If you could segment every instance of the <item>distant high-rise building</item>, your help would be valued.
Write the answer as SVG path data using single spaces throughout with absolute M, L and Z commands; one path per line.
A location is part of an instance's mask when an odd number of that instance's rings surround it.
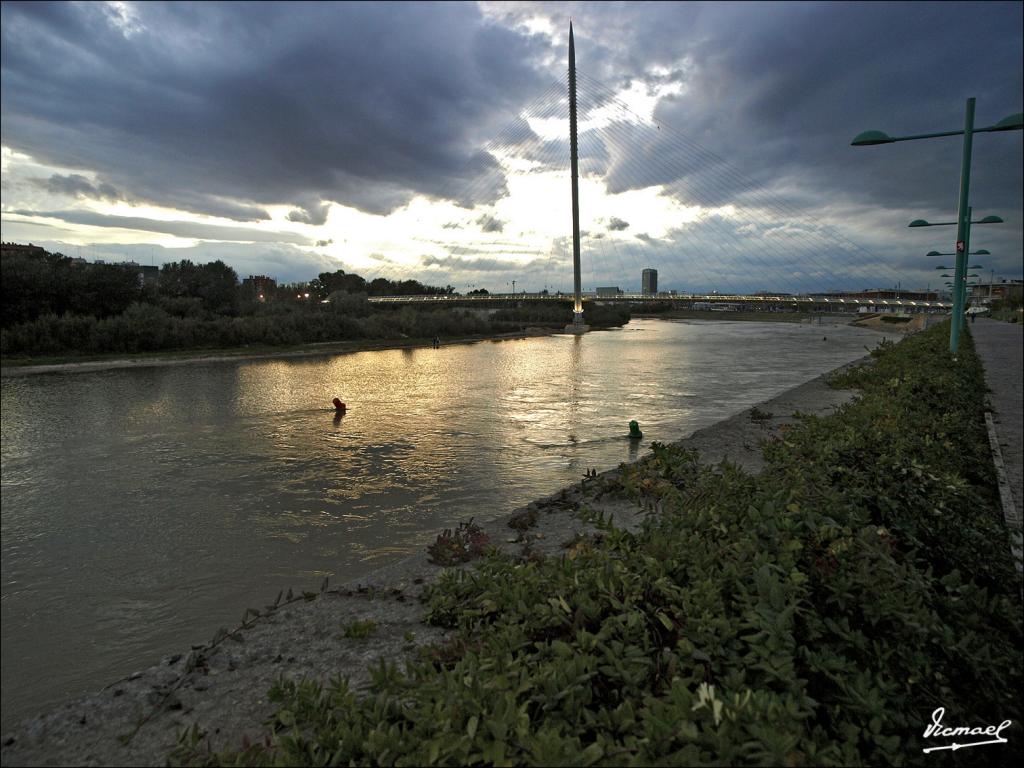
M 253 298 L 259 301 L 265 301 L 277 289 L 277 283 L 275 279 L 264 275 L 250 275 L 249 277 L 242 280 L 242 288 Z
M 642 269 L 642 295 L 653 295 L 657 294 L 658 287 L 657 289 L 658 274 L 656 269 L 650 268 Z

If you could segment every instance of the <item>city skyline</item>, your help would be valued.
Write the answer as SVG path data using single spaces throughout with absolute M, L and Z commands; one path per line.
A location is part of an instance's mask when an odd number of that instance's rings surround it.
M 624 297 L 655 295 L 668 298 L 721 293 L 716 290 L 705 292 L 694 290 L 662 288 L 658 286 L 658 268 L 646 267 L 641 272 L 638 282 L 634 283 L 625 275 L 612 286 L 583 286 L 583 295 L 588 298 L 599 298 L 611 291 Z M 822 290 L 795 294 L 775 292 L 779 295 L 827 296 L 834 293 L 856 298 L 868 298 L 876 295 L 880 298 L 902 296 L 907 299 L 938 300 L 949 295 L 949 289 L 938 285 L 915 289 L 896 284 L 839 291 Z M 571 291 L 562 291 L 546 285 L 536 289 L 517 288 L 514 278 L 503 285 L 482 285 L 466 286 L 467 290 L 460 290 L 454 286 L 424 285 L 431 290 L 449 288 L 454 294 L 477 293 L 481 290 L 495 294 L 562 294 L 569 300 L 572 296 Z M 276 288 L 309 288 L 320 276 L 310 275 L 291 281 L 278 280 L 274 275 L 236 273 L 239 287 L 267 281 Z M 80 262 L 137 268 L 141 275 L 145 273 L 147 280 L 157 281 L 156 273 L 148 270 L 159 270 L 159 267 L 127 259 L 107 261 L 101 258 L 89 259 L 79 253 L 62 255 Z M 1017 290 L 1023 281 L 1018 278 L 1007 279 L 995 277 L 993 269 L 986 278 L 972 281 L 973 294 L 986 295 L 978 290 L 1006 287 Z M 40 245 L 3 242 L 4 252 L 9 249 L 24 253 L 44 252 Z M 760 291 L 750 295 L 768 294 L 772 292 Z M 364 277 L 356 272 L 346 273 L 357 277 Z M 649 273 L 653 274 L 651 282 L 647 282 Z M 1008 295 L 1001 289 L 999 296 Z

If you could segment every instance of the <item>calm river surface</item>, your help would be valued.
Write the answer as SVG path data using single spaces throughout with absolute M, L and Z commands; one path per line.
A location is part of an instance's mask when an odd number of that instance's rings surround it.
M 326 574 L 336 583 L 356 578 L 427 543 L 442 528 L 466 518 L 490 519 L 577 480 L 588 467 L 604 469 L 637 458 L 625 436 L 630 418 L 640 422 L 645 442 L 675 440 L 862 355 L 881 335 L 859 329 L 770 323 L 634 321 L 622 330 L 411 350 L 378 351 L 302 359 L 220 363 L 4 378 L 2 387 L 2 727 L 72 696 L 91 690 L 210 637 L 217 627 L 235 623 L 246 606 L 271 601 L 280 588 L 315 589 Z M 329 403 L 335 395 L 349 403 L 348 415 L 337 422 Z

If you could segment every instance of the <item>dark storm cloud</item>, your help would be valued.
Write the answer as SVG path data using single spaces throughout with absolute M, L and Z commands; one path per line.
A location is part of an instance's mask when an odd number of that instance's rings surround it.
M 1020 3 L 570 3 L 565 6 L 495 3 L 491 11 L 511 24 L 539 14 L 549 16 L 558 30 L 570 14 L 575 19 L 581 102 L 589 97 L 591 106 L 634 83 L 660 87 L 673 82 L 683 86 L 680 94 L 662 98 L 654 114 L 659 128 L 639 125 L 624 108 L 611 108 L 615 122 L 594 132 L 611 153 L 607 186 L 612 193 L 661 183 L 682 202 L 713 206 L 745 201 L 776 217 L 795 207 L 809 216 L 824 215 L 828 202 L 840 200 L 880 212 L 904 207 L 926 218 L 952 217 L 957 205 L 961 139 L 951 138 L 860 148 L 848 146 L 854 135 L 871 127 L 902 135 L 962 128 L 965 97 L 977 96 L 977 126 L 989 125 L 1022 108 L 1022 7 Z M 1008 221 L 998 238 L 1021 270 L 1021 133 L 981 134 L 975 139 L 971 191 L 973 208 L 1002 216 Z M 903 226 L 890 232 L 890 241 L 916 248 L 921 240 Z
M 50 194 L 112 202 L 125 201 L 135 204 L 149 204 L 160 206 L 168 204 L 170 198 L 160 199 L 135 198 L 129 201 L 123 193 L 111 184 L 103 181 L 94 184 L 80 174 L 53 174 L 47 178 L 30 178 L 25 181 L 32 186 L 44 190 Z M 271 218 L 266 210 L 258 207 L 243 205 L 230 201 L 185 190 L 176 193 L 172 204 L 180 210 L 244 222 L 256 222 Z M 10 184 L 4 179 L 4 188 L 14 193 L 18 186 L 17 182 Z
M 289 212 L 287 219 L 291 221 L 319 226 L 326 222 L 329 211 L 329 204 L 312 204 L 307 207 L 302 207 Z
M 475 221 L 484 233 L 504 232 L 505 222 L 492 216 L 484 214 Z
M 49 178 L 37 178 L 29 180 L 35 185 L 53 194 L 94 199 L 115 201 L 121 199 L 120 193 L 110 184 L 102 183 L 95 185 L 85 177 L 79 174 L 62 175 L 53 173 Z
M 318 201 L 339 201 L 374 213 L 392 210 L 417 193 L 449 196 L 468 206 L 482 201 L 463 194 L 482 175 L 497 173 L 493 158 L 476 150 L 548 83 L 530 67 L 535 41 L 499 26 L 483 23 L 473 4 L 272 3 L 137 4 L 135 29 L 122 30 L 101 4 L 3 4 L 3 139 L 6 144 L 51 165 L 95 171 L 129 197 L 224 216 L 224 200 L 238 201 L 242 217 L 266 204 L 295 204 L 294 220 L 316 223 L 324 218 Z M 487 193 L 502 188 L 488 183 Z
M 86 210 L 36 211 L 22 209 L 9 212 L 13 214 L 51 219 L 74 224 L 135 230 L 172 235 L 183 238 L 243 242 L 263 242 L 311 245 L 312 241 L 302 236 L 291 233 L 260 231 L 252 228 L 232 227 L 184 221 L 168 221 L 137 217 L 106 215 Z
M 810 50 L 802 72 L 790 71 L 747 97 L 752 118 L 778 131 L 776 140 L 764 143 L 767 155 L 763 173 L 806 178 L 813 188 L 839 187 L 853 199 L 878 205 L 912 205 L 929 215 L 956 212 L 962 140 L 950 138 L 874 147 L 834 147 L 835 138 L 841 137 L 846 145 L 857 132 L 878 127 L 896 136 L 962 128 L 965 96 L 977 96 L 979 126 L 988 125 L 1021 108 L 1021 5 L 929 5 L 891 8 L 883 5 L 877 17 L 863 9 L 825 8 L 820 13 L 839 45 L 830 47 L 825 39 Z M 975 208 L 995 207 L 1019 220 L 1021 151 L 1020 134 L 988 134 L 975 139 L 972 198 Z M 965 39 L 971 40 L 971 56 L 948 56 Z M 865 27 L 855 41 L 841 31 L 856 22 Z M 810 18 L 802 27 L 809 32 L 816 19 Z M 824 71 L 818 82 L 811 80 L 818 70 Z M 804 131 L 796 130 L 801 121 L 808 124 Z M 847 64 L 854 60 L 862 63 L 854 69 Z M 742 62 L 753 69 L 756 59 Z M 751 162 L 753 153 L 745 153 L 744 161 Z M 915 63 L 913 68 L 904 67 L 904 60 Z
M 379 213 L 401 206 L 414 194 L 445 195 L 468 209 L 507 194 L 504 174 L 483 147 L 535 161 L 541 169 L 568 167 L 568 141 L 542 139 L 524 120 L 508 121 L 529 102 L 533 116 L 564 119 L 564 87 L 547 85 L 565 76 L 564 30 L 573 15 L 579 66 L 581 124 L 603 113 L 614 121 L 580 136 L 580 173 L 603 174 L 612 193 L 658 184 L 685 204 L 738 205 L 745 221 L 710 223 L 648 242 L 627 238 L 641 260 L 660 259 L 663 279 L 691 248 L 716 253 L 727 282 L 779 285 L 780 275 L 800 273 L 794 284 L 809 285 L 815 271 L 841 282 L 852 257 L 853 282 L 904 269 L 926 284 L 924 252 L 951 250 L 952 229 L 907 230 L 910 218 L 951 219 L 956 210 L 961 140 L 951 138 L 860 148 L 848 146 L 853 135 L 871 127 L 900 135 L 961 128 L 965 97 L 978 97 L 977 125 L 986 125 L 1022 108 L 1022 5 L 1018 3 L 607 3 L 527 4 L 499 2 L 480 13 L 473 4 L 138 4 L 135 28 L 100 3 L 2 3 L 3 142 L 67 170 L 48 191 L 98 200 L 111 190 L 127 202 L 146 202 L 246 221 L 267 218 L 266 205 L 287 204 L 292 221 L 315 223 L 327 216 L 326 201 L 337 200 Z M 974 143 L 972 202 L 979 215 L 1000 214 L 1007 224 L 974 229 L 972 245 L 993 251 L 983 264 L 1009 277 L 1021 275 L 1022 133 L 979 134 Z M 820 234 L 804 259 L 838 260 L 831 270 L 801 266 L 765 232 L 798 221 L 830 224 L 870 249 L 870 254 Z M 661 98 L 652 127 L 610 102 L 611 94 L 639 83 L 652 87 L 681 86 L 680 94 Z M 517 23 L 534 16 L 549 16 L 558 39 L 526 33 Z M 717 282 L 705 260 L 704 272 L 682 271 L 677 287 Z M 592 235 L 613 261 L 623 240 Z M 612 272 L 595 284 L 629 284 Z M 4 178 L 5 201 L 17 190 Z
M 834 4 L 755 7 L 742 27 L 717 37 L 715 46 L 692 45 L 695 65 L 688 95 L 663 102 L 656 115 L 684 139 L 662 141 L 661 167 L 681 167 L 685 172 L 677 188 L 685 194 L 705 189 L 713 199 L 755 187 L 771 188 L 781 180 L 796 180 L 808 190 L 883 205 L 913 205 L 924 211 L 955 211 L 960 163 L 960 141 L 952 138 L 869 148 L 850 148 L 849 141 L 862 130 L 876 127 L 896 135 L 962 128 L 965 94 L 978 97 L 978 124 L 985 125 L 1021 108 L 1021 4 Z M 975 144 L 974 205 L 999 204 L 1006 210 L 1020 209 L 1020 136 L 980 136 Z M 966 38 L 972 40 L 969 57 L 949 56 Z M 689 137 L 724 157 L 712 157 L 686 142 Z M 730 7 L 719 23 L 732 22 L 737 9 Z M 645 161 L 639 166 L 655 170 L 655 162 Z

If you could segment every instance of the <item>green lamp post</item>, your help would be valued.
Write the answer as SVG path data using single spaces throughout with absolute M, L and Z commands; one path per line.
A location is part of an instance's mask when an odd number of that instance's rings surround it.
M 921 227 L 954 225 L 958 222 L 931 222 L 921 219 L 917 219 L 908 224 L 908 228 Z M 985 224 L 1004 223 L 1004 220 L 998 216 L 987 216 L 980 220 L 969 222 L 969 224 Z M 955 255 L 953 254 L 937 254 L 940 255 Z M 934 254 L 938 252 L 930 252 L 930 254 Z
M 954 256 L 957 254 L 951 253 L 941 253 L 937 251 L 931 251 L 926 254 L 926 257 L 947 256 Z M 967 255 L 990 255 L 990 251 L 986 249 L 979 249 Z M 937 267 L 937 269 L 945 269 L 948 267 Z
M 957 249 L 956 254 L 944 254 L 934 251 L 929 252 L 928 256 L 943 255 L 955 255 L 956 259 L 955 265 L 956 277 L 955 281 L 959 286 L 963 281 L 963 273 L 968 268 L 965 263 L 968 255 L 980 255 L 989 253 L 986 249 L 976 252 L 969 253 L 969 247 L 971 226 L 975 224 L 994 224 L 1003 223 L 1003 219 L 998 216 L 990 215 L 976 221 L 971 220 L 972 208 L 968 205 L 963 227 L 958 226 L 958 233 L 962 230 L 964 234 L 961 240 L 958 234 Z M 951 325 L 950 350 L 955 354 L 958 344 L 960 331 L 962 327 L 965 298 L 964 289 L 954 291 Z M 958 222 L 929 222 L 923 219 L 916 219 L 907 226 L 913 228 L 937 226 L 949 226 L 958 225 Z
M 851 146 L 868 146 L 914 140 L 959 135 L 964 135 L 962 154 L 958 211 L 956 223 L 957 227 L 957 273 L 962 276 L 968 245 L 970 219 L 969 206 L 969 189 L 973 133 L 1006 131 L 1024 129 L 1024 113 L 1018 113 L 1005 118 L 994 125 L 983 128 L 974 128 L 975 98 L 971 96 L 966 102 L 964 127 L 963 131 L 950 131 L 898 137 L 891 137 L 880 131 L 874 130 L 863 132 L 853 139 Z M 954 295 L 954 306 L 950 337 L 950 350 L 954 355 L 957 351 L 961 321 L 958 290 Z M 927 222 L 918 219 L 909 226 L 930 226 Z M 982 219 L 981 223 L 990 223 Z
M 952 256 L 956 254 L 940 253 L 934 250 L 925 255 L 929 257 L 944 256 Z M 991 255 L 987 249 L 980 249 L 977 251 L 973 252 L 967 255 Z M 955 267 L 941 266 L 934 267 L 937 270 L 955 270 Z M 983 265 L 971 265 L 966 269 L 983 269 Z M 942 277 L 953 277 L 953 275 L 943 274 Z
M 968 283 L 968 279 L 980 277 L 978 274 L 970 274 L 965 276 L 962 282 L 961 289 L 962 296 L 961 301 L 961 308 L 966 315 L 968 294 L 968 287 L 977 284 L 975 283 Z

